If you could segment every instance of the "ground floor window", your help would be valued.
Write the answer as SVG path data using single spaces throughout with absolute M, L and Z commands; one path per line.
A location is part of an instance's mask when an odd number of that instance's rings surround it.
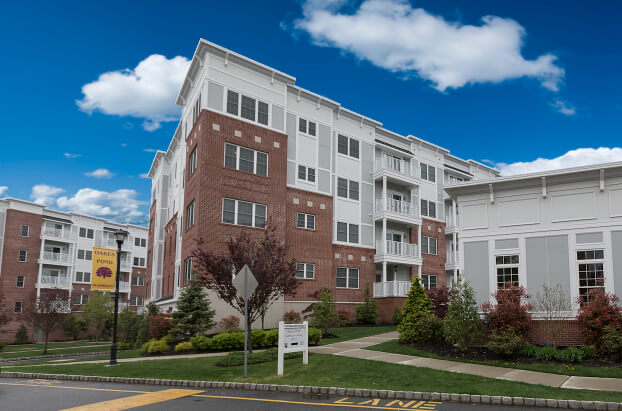
M 589 303 L 589 298 L 587 294 L 591 289 L 600 289 L 604 291 L 604 250 L 601 249 L 577 250 L 578 273 L 579 281 L 579 295 L 583 303 Z
M 519 284 L 519 255 L 499 255 L 495 257 L 497 277 L 497 288 L 505 288 L 508 283 L 518 286 Z
M 296 278 L 303 279 L 314 279 L 315 265 L 310 263 L 297 263 L 297 267 Z
M 133 306 L 142 306 L 143 304 L 143 297 L 141 296 L 132 296 L 130 299 L 130 305 Z
M 359 289 L 359 268 L 338 267 L 337 269 L 336 288 L 348 288 Z
M 73 304 L 78 305 L 86 305 L 89 299 L 89 295 L 88 295 L 77 294 L 73 296 Z
M 426 290 L 427 290 L 438 287 L 437 286 L 437 275 L 433 275 L 423 274 L 421 275 L 422 285 Z

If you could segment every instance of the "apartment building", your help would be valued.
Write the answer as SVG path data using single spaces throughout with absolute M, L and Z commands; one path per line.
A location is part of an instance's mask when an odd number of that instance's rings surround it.
M 116 229 L 124 229 L 130 233 L 122 248 L 121 258 L 120 297 L 121 306 L 142 307 L 148 294 L 150 277 L 146 268 L 148 230 L 143 227 L 119 224 L 103 219 L 52 210 L 45 206 L 26 201 L 10 198 L 0 199 L 0 295 L 4 296 L 5 309 L 15 314 L 16 319 L 0 329 L 0 340 L 12 342 L 19 323 L 17 318 L 26 306 L 45 293 L 60 289 L 70 299 L 72 312 L 80 312 L 92 293 L 90 288 L 93 247 L 118 248 L 112 234 Z M 62 330 L 58 331 L 54 338 L 63 337 Z M 29 327 L 30 336 L 33 330 Z
M 497 171 L 474 161 L 454 157 L 448 150 L 411 135 L 403 136 L 383 128 L 382 123 L 342 107 L 339 103 L 297 86 L 294 77 L 202 39 L 198 45 L 177 100 L 183 108 L 181 120 L 167 150 L 157 152 L 149 172 L 152 182 L 147 271 L 152 273 L 151 296 L 163 309 L 173 309 L 180 292 L 192 276 L 192 252 L 196 240 L 203 239 L 203 246 L 226 254 L 224 239 L 243 230 L 260 235 L 268 224 L 274 225 L 298 263 L 297 277 L 301 280 L 297 295 L 280 301 L 268 315 L 267 324 L 272 325 L 288 310 L 301 311 L 314 301 L 316 291 L 326 286 L 334 296 L 339 310 L 351 312 L 361 302 L 364 288 L 369 286 L 378 301 L 384 321 L 389 319 L 395 306 L 402 304 L 413 276 L 420 276 L 427 287 L 445 286 L 459 276 L 458 209 L 443 188 L 452 182 L 496 178 Z M 226 305 L 211 296 L 219 318 L 229 314 Z

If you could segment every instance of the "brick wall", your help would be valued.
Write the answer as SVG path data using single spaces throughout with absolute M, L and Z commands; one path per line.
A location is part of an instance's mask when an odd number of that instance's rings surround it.
M 164 245 L 163 268 L 162 291 L 162 297 L 173 295 L 176 286 L 175 281 L 175 263 L 177 236 L 177 212 L 168 222 L 164 229 Z
M 423 261 L 422 266 L 422 274 L 426 274 L 437 275 L 437 287 L 447 286 L 447 281 L 445 268 L 446 258 L 446 249 L 445 228 L 446 224 L 438 221 L 423 219 L 421 228 L 422 230 L 422 236 L 435 237 L 437 240 L 437 254 L 435 255 L 422 253 L 422 257 Z
M 151 297 L 151 286 L 153 281 L 153 253 L 155 236 L 154 229 L 154 225 L 156 218 L 156 200 L 154 199 L 150 207 L 149 216 L 149 226 L 147 248 L 146 273 L 147 271 L 148 276 L 145 280 L 145 292 L 147 298 Z

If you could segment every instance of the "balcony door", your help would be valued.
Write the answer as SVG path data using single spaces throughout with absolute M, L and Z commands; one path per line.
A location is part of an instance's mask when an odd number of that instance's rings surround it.
M 387 202 L 388 208 L 387 206 L 388 211 L 395 212 L 402 212 L 401 207 L 401 202 L 403 198 L 402 195 L 393 193 L 387 193 Z

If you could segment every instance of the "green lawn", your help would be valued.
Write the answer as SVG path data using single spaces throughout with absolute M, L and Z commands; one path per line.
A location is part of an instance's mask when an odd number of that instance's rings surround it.
M 243 379 L 241 366 L 225 368 L 213 366 L 217 358 L 205 358 L 158 360 L 124 363 L 114 367 L 108 367 L 103 364 L 84 364 L 20 368 L 20 372 L 54 373 L 145 378 L 180 379 L 215 381 L 245 381 L 259 383 L 330 386 L 356 388 L 463 393 L 486 395 L 518 396 L 581 400 L 622 401 L 622 393 L 562 389 L 494 379 L 396 364 L 392 364 L 345 357 L 316 354 L 310 354 L 309 365 L 304 367 L 300 358 L 285 361 L 285 376 L 276 377 L 276 362 L 249 365 L 248 370 L 249 378 Z
M 608 367 L 596 368 L 584 367 L 574 364 L 523 364 L 510 362 L 496 361 L 481 361 L 463 360 L 439 356 L 435 354 L 416 348 L 410 345 L 403 345 L 398 343 L 397 339 L 371 346 L 365 349 L 376 351 L 409 355 L 447 360 L 459 362 L 488 365 L 509 368 L 526 370 L 565 375 L 595 377 L 622 378 L 622 363 L 615 367 Z
M 66 359 L 56 358 L 51 359 L 47 360 L 35 361 L 24 364 L 20 364 L 2 365 L 2 369 L 6 371 L 21 371 L 21 367 L 29 367 L 35 365 L 47 365 L 57 363 L 65 363 L 100 360 L 106 360 L 110 358 L 110 354 L 106 354 L 93 357 L 85 358 Z M 119 351 L 117 354 L 117 358 L 119 359 L 140 357 L 143 352 L 143 349 L 136 349 L 132 350 Z
M 69 342 L 52 342 L 48 343 L 48 350 L 53 349 L 55 351 L 62 352 L 66 349 L 77 347 L 96 345 L 94 341 L 71 341 Z M 19 351 L 23 351 L 27 352 L 32 351 L 42 351 L 45 344 L 36 344 L 10 345 L 5 346 L 0 353 L 5 353 Z M 111 341 L 100 341 L 98 345 L 105 345 Z
M 110 343 L 101 343 L 99 344 L 83 344 L 80 346 L 74 346 L 66 347 L 66 349 L 50 350 L 49 349 L 46 355 L 67 354 L 87 353 L 94 352 L 110 351 Z M 31 357 L 43 355 L 43 348 L 25 351 L 0 351 L 0 359 L 6 359 L 22 357 Z
M 325 345 L 354 339 L 396 331 L 396 326 L 352 326 L 350 327 L 346 327 L 331 329 L 328 331 L 331 333 L 338 336 L 339 338 L 322 339 L 319 345 Z

